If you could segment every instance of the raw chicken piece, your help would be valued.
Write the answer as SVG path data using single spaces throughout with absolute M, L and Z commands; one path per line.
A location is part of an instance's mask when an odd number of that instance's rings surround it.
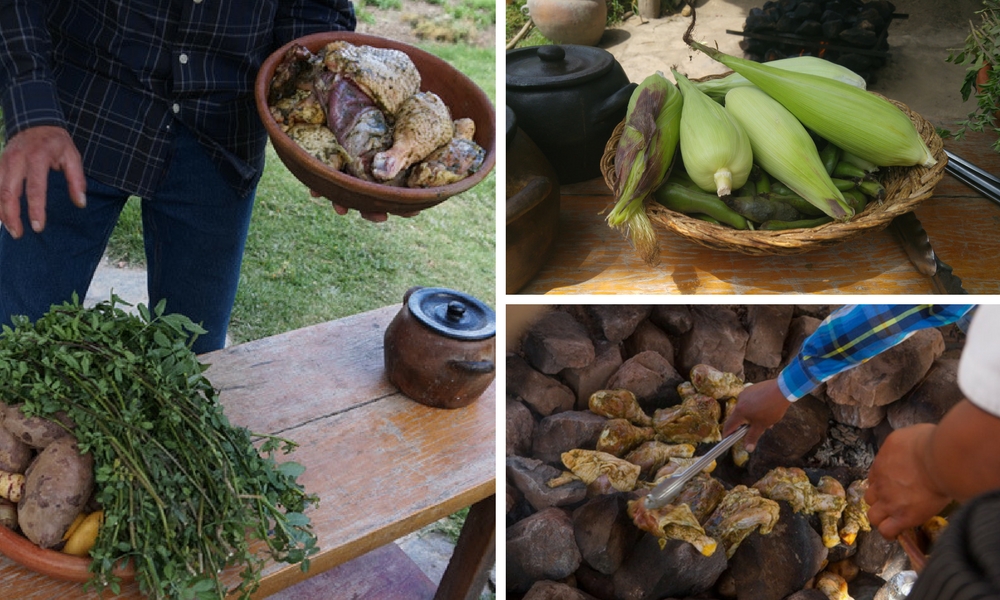
M 547 482 L 548 487 L 556 487 L 574 480 L 580 480 L 589 485 L 602 475 L 606 475 L 616 490 L 625 492 L 632 491 L 636 485 L 640 468 L 624 460 L 603 452 L 580 449 L 573 449 L 561 454 L 562 463 L 571 471 L 570 475 L 566 473 Z
M 690 458 L 694 455 L 695 447 L 690 444 L 680 444 L 672 445 L 656 441 L 646 441 L 630 452 L 625 456 L 626 460 L 641 467 L 640 478 L 647 479 L 655 473 L 672 457 Z
M 816 582 L 816 589 L 824 593 L 829 600 L 853 600 L 848 591 L 848 583 L 841 575 L 827 571 L 823 571 L 819 576 Z
M 679 395 L 682 400 L 695 395 L 699 393 L 698 392 L 690 381 L 685 381 L 678 385 L 676 389 Z
M 715 551 L 718 544 L 716 540 L 708 536 L 697 520 L 687 504 L 671 504 L 655 509 L 648 509 L 643 498 L 629 502 L 627 510 L 629 516 L 637 527 L 652 534 L 657 537 L 661 549 L 665 547 L 668 539 L 676 539 L 691 543 L 703 556 L 711 556 Z
M 281 99 L 269 108 L 271 114 L 284 131 L 297 124 L 315 124 L 324 125 L 326 121 L 325 109 L 313 93 L 309 91 L 299 91 L 295 95 Z
M 682 489 L 674 500 L 674 504 L 686 504 L 699 522 L 704 522 L 717 507 L 727 492 L 722 483 L 707 473 L 702 472 L 693 477 Z
M 746 448 L 745 438 L 741 438 L 731 447 L 731 455 L 735 465 L 742 468 L 749 460 L 750 456 Z M 730 397 L 726 403 L 726 412 L 727 419 L 735 408 L 737 401 L 737 397 Z
M 404 52 L 393 49 L 354 45 L 344 41 L 336 41 L 327 45 L 323 51 L 323 62 L 328 71 L 339 74 L 353 82 L 383 110 L 391 116 L 396 115 L 405 101 L 419 91 L 421 80 L 420 75 L 411 59 Z
M 406 185 L 410 187 L 417 187 L 421 188 L 443 186 L 465 179 L 479 170 L 485 159 L 485 150 L 470 139 L 455 137 L 447 144 L 437 149 L 421 162 L 414 166 L 407 178 Z
M 769 472 L 754 485 L 764 496 L 773 500 L 783 500 L 789 502 L 794 511 L 807 514 L 820 513 L 820 519 L 824 526 L 823 542 L 828 548 L 837 545 L 838 541 L 832 531 L 826 531 L 830 521 L 834 530 L 847 503 L 844 496 L 827 493 L 813 486 L 803 469 L 778 467 Z M 843 491 L 838 482 L 835 488 L 828 480 L 825 484 L 826 490 Z
M 414 164 L 421 161 L 441 146 L 448 143 L 454 134 L 454 125 L 448 108 L 440 98 L 432 92 L 420 92 L 406 99 L 395 114 L 395 118 L 392 147 L 375 155 L 372 165 L 372 172 L 376 179 L 384 181 L 393 179 L 398 174 Z
M 606 423 L 596 443 L 596 450 L 620 457 L 645 442 L 652 441 L 655 436 L 655 432 L 652 427 L 637 427 L 625 419 L 610 419 Z
M 948 526 L 948 522 L 944 517 L 938 516 L 933 516 L 920 527 L 921 532 L 925 535 L 930 545 L 933 545 Z
M 613 390 L 599 390 L 590 395 L 588 402 L 589 411 L 608 418 L 624 418 L 636 425 L 647 427 L 652 426 L 652 420 L 643 410 L 632 392 L 625 389 L 617 389 Z
M 847 546 L 853 544 L 859 531 L 871 531 L 870 523 L 867 516 L 869 507 L 864 498 L 868 485 L 868 479 L 853 481 L 848 487 L 846 494 L 847 503 L 843 515 L 844 523 L 840 530 L 840 537 Z
M 824 545 L 828 548 L 832 548 L 840 543 L 841 539 L 838 532 L 838 526 L 843 512 L 846 507 L 846 493 L 839 481 L 830 476 L 822 476 L 818 482 L 817 489 L 820 493 L 844 499 L 843 503 L 838 503 L 840 508 L 832 508 L 818 513 L 822 528 L 822 537 Z
M 738 396 L 745 386 L 744 382 L 734 374 L 723 372 L 707 364 L 698 364 L 691 369 L 690 376 L 692 384 L 699 393 L 707 395 L 719 400 Z
M 333 132 L 325 126 L 318 124 L 297 124 L 290 127 L 286 132 L 299 146 L 322 162 L 337 170 L 341 170 L 351 159 L 343 148 L 338 144 Z
M 714 538 L 721 540 L 726 550 L 727 559 L 731 558 L 744 539 L 756 530 L 765 535 L 770 533 L 778 520 L 781 508 L 775 501 L 762 497 L 759 491 L 740 484 L 728 492 L 704 524 L 706 533 Z
M 659 409 L 653 414 L 653 426 L 657 433 L 664 441 L 672 443 L 690 443 L 717 442 L 721 440 L 719 421 L 721 409 L 717 401 L 709 396 L 701 394 L 696 394 L 684 399 L 680 405 L 667 408 Z
M 295 43 L 286 52 L 277 66 L 269 86 L 268 97 L 268 103 L 274 106 L 280 99 L 292 97 L 300 90 L 310 91 L 311 87 L 311 79 L 318 71 L 322 65 L 322 59 L 303 46 Z
M 325 72 L 314 81 L 314 92 L 325 108 L 327 124 L 351 159 L 347 164 L 347 170 L 353 175 L 362 179 L 371 180 L 371 165 L 375 155 L 389 147 L 392 141 L 392 134 L 383 112 L 378 108 L 372 98 L 350 80 L 336 73 Z
M 693 465 L 698 459 L 698 457 L 687 458 L 679 457 L 670 457 L 664 466 L 657 470 L 652 482 L 653 485 L 659 484 L 663 479 L 680 473 Z M 717 466 L 717 461 L 713 461 L 701 471 L 705 473 L 711 473 Z

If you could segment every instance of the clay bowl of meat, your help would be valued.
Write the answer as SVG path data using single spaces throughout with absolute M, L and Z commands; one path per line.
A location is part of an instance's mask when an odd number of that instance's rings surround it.
M 265 60 L 255 80 L 256 106 L 278 156 L 293 175 L 312 190 L 342 206 L 370 212 L 408 213 L 429 208 L 482 182 L 495 164 L 495 112 L 490 100 L 476 84 L 445 61 L 423 50 L 389 39 L 351 32 L 326 32 L 302 37 L 280 48 Z

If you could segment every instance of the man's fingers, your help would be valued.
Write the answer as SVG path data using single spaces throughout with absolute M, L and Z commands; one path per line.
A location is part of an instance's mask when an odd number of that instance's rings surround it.
M 20 238 L 23 232 L 21 221 L 20 199 L 23 191 L 23 170 L 9 165 L 8 168 L 1 171 L 4 175 L 0 179 L 0 220 L 14 239 Z
M 65 152 L 62 162 L 61 167 L 67 182 L 68 189 L 71 200 L 78 207 L 83 209 L 86 205 L 86 180 L 83 169 L 81 157 L 74 147 Z
M 28 166 L 25 189 L 28 207 L 28 218 L 33 231 L 39 233 L 44 229 L 46 217 L 46 207 L 48 167 L 37 162 Z

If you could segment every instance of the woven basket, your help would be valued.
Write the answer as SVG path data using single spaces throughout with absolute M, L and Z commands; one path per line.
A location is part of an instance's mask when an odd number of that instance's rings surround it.
M 756 230 L 738 230 L 700 220 L 668 209 L 653 200 L 646 203 L 646 212 L 654 226 L 661 226 L 706 247 L 752 255 L 788 255 L 802 253 L 838 244 L 867 233 L 882 230 L 897 216 L 913 210 L 918 204 L 932 195 L 934 187 L 943 177 L 947 160 L 942 140 L 931 123 L 902 103 L 886 98 L 908 115 L 937 161 L 933 167 L 882 167 L 875 173 L 886 191 L 886 198 L 880 203 L 870 201 L 864 211 L 846 223 L 834 222 L 816 227 L 774 231 Z M 600 165 L 606 184 L 614 191 L 617 179 L 614 167 L 614 158 L 624 127 L 623 121 L 617 126 L 607 144 Z M 729 73 L 725 73 L 695 80 L 701 81 L 723 77 Z

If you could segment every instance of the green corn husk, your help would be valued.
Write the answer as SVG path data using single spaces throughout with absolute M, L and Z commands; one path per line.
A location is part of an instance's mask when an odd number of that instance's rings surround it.
M 758 88 L 740 87 L 730 91 L 726 98 L 726 108 L 743 127 L 750 139 L 755 159 L 762 168 L 793 191 L 834 219 L 846 221 L 855 213 L 827 174 L 815 144 L 802 124 L 784 107 Z
M 866 83 L 863 77 L 845 67 L 818 57 L 806 56 L 796 56 L 766 62 L 769 65 L 784 70 L 821 76 L 837 80 L 862 90 L 866 90 Z M 698 82 L 694 82 L 698 88 L 716 101 L 721 102 L 729 90 L 741 86 L 753 86 L 754 84 L 741 74 L 735 72 L 725 77 Z
M 720 197 L 728 195 L 735 189 L 742 187 L 747 181 L 753 166 L 753 157 L 749 139 L 743 129 L 721 105 L 713 101 L 696 87 L 680 72 L 672 70 L 683 100 L 680 123 L 680 149 L 685 169 L 689 175 L 702 190 L 716 193 Z
M 692 46 L 744 76 L 781 104 L 808 128 L 845 151 L 880 166 L 933 166 L 936 161 L 907 115 L 887 100 L 839 81 L 819 76 L 788 71 L 752 61 L 731 56 L 697 42 L 692 42 Z
M 655 232 L 645 212 L 644 201 L 664 180 L 674 159 L 679 140 L 679 129 L 682 101 L 681 94 L 674 85 L 659 72 L 646 78 L 634 91 L 627 109 L 625 125 L 615 156 L 615 167 L 617 178 L 615 193 L 616 203 L 606 219 L 610 226 L 624 230 L 638 254 L 648 263 L 655 263 L 658 251 Z

